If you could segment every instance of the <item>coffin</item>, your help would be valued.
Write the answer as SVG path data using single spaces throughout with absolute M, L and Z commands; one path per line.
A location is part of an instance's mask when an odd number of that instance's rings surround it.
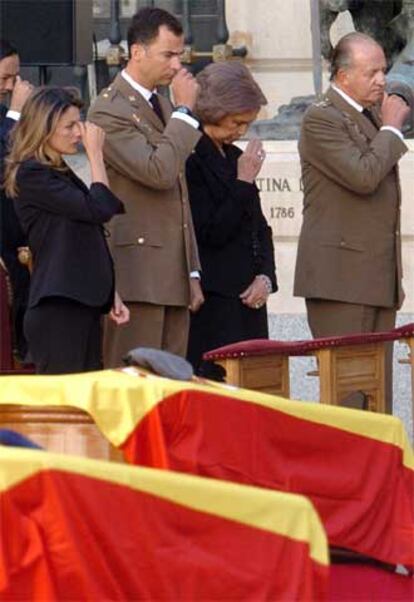
M 122 453 L 113 446 L 100 432 L 90 415 L 83 411 L 72 407 L 51 407 L 45 406 L 37 407 L 21 405 L 0 405 L 0 428 L 8 428 L 24 435 L 48 451 L 53 452 L 71 454 L 97 459 L 123 462 Z

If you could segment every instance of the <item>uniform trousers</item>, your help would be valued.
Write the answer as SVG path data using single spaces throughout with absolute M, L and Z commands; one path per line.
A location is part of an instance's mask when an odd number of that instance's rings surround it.
M 28 342 L 29 352 L 38 374 L 60 374 L 90 371 L 102 369 L 101 340 L 101 308 L 87 306 L 78 302 L 63 297 L 50 297 L 41 300 L 38 305 L 27 310 L 24 319 L 24 331 Z
M 351 334 L 387 331 L 391 330 L 395 327 L 396 317 L 396 308 L 390 308 L 378 307 L 319 299 L 306 299 L 307 316 L 310 329 L 314 338 L 329 336 L 339 336 Z M 393 369 L 393 342 L 386 343 L 385 372 L 386 413 L 392 414 L 393 385 L 392 377 Z
M 115 368 L 123 365 L 123 359 L 131 349 L 139 347 L 148 347 L 167 351 L 184 357 L 187 349 L 189 322 L 189 311 L 187 307 L 181 306 L 165 306 L 147 303 L 133 302 L 126 303 L 130 311 L 130 320 L 126 325 L 117 326 L 109 319 L 105 320 L 104 337 L 104 364 L 106 368 Z

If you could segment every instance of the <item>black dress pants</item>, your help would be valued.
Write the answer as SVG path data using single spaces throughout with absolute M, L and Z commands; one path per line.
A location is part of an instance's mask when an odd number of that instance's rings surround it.
M 61 297 L 51 297 L 42 300 L 37 306 L 26 311 L 24 322 L 24 329 L 28 344 L 30 355 L 38 374 L 60 374 L 90 371 L 102 369 L 101 344 L 101 308 L 90 307 L 69 299 Z
M 253 309 L 244 305 L 238 297 L 225 297 L 216 293 L 204 291 L 205 301 L 197 313 L 191 314 L 189 339 L 187 355 L 187 360 L 191 362 L 196 373 L 200 376 L 214 380 L 222 380 L 222 372 L 211 362 L 202 360 L 202 355 L 206 352 L 216 348 L 236 342 L 254 339 L 268 338 L 268 325 L 266 304 L 258 309 Z

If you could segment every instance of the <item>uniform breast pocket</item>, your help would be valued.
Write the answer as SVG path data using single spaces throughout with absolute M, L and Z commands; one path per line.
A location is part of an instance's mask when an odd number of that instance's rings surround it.
M 322 247 L 329 247 L 338 249 L 346 251 L 357 252 L 363 253 L 366 249 L 362 241 L 350 239 L 346 237 L 341 237 L 337 239 L 327 240 L 322 240 L 320 243 Z
M 156 129 L 150 124 L 145 122 L 140 121 L 139 123 L 135 123 L 136 128 L 139 132 L 146 140 L 147 143 L 154 147 L 158 145 L 162 137 L 162 133 Z
M 360 149 L 362 152 L 366 152 L 368 150 L 370 143 L 369 139 L 364 132 L 360 129 L 358 125 L 350 120 L 347 122 L 347 127 L 350 137 Z

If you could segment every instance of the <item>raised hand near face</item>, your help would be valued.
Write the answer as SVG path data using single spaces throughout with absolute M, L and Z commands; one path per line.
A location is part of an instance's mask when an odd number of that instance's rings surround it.
M 27 80 L 22 80 L 18 74 L 15 83 L 13 89 L 11 97 L 10 106 L 10 110 L 16 111 L 20 113 L 25 102 L 32 92 L 34 87 Z
M 79 122 L 79 126 L 83 145 L 88 156 L 89 157 L 93 156 L 98 153 L 102 153 L 104 143 L 105 139 L 105 133 L 103 129 L 96 125 L 90 122 L 86 121 L 87 122 Z
M 401 131 L 401 129 L 410 112 L 410 107 L 402 98 L 394 94 L 389 95 L 385 93 L 384 96 L 381 109 L 383 125 L 392 126 Z
M 173 78 L 171 86 L 175 105 L 185 105 L 191 110 L 193 109 L 198 95 L 199 86 L 193 75 L 184 68 L 181 68 Z
M 261 141 L 257 139 L 253 139 L 248 142 L 245 150 L 238 160 L 238 166 L 237 171 L 238 175 L 238 179 L 246 182 L 253 183 L 261 168 L 266 155 Z

